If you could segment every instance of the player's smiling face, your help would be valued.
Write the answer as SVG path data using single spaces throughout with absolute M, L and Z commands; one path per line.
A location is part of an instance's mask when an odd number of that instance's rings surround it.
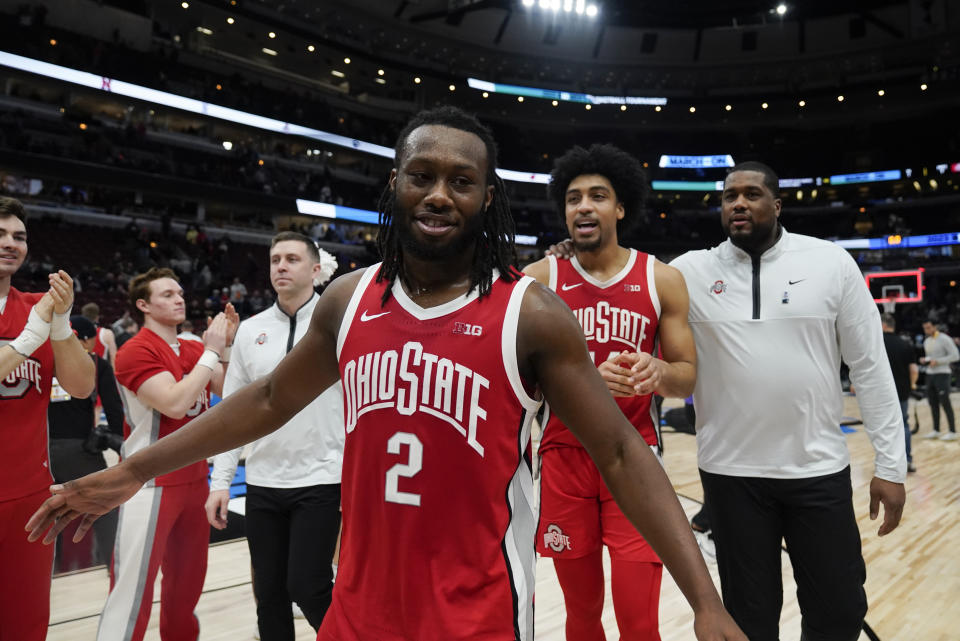
M 24 261 L 27 254 L 27 235 L 24 222 L 15 216 L 0 217 L 0 278 L 12 276 L 20 267 Z
M 487 184 L 487 154 L 483 141 L 475 134 L 442 125 L 425 125 L 414 130 L 407 138 L 399 167 L 391 172 L 390 185 L 394 193 L 394 223 L 404 249 L 419 258 L 432 259 L 451 258 L 465 251 L 478 237 L 482 229 L 484 212 L 492 201 L 494 187 Z
M 617 243 L 616 223 L 626 215 L 623 206 L 618 200 L 613 186 L 606 177 L 596 174 L 585 174 L 576 177 L 568 185 L 565 194 L 565 217 L 569 235 L 577 251 L 594 251 L 611 242 Z

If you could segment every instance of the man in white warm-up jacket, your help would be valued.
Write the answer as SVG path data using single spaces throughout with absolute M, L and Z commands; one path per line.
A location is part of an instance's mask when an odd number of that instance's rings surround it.
M 854 259 L 837 244 L 787 232 L 779 223 L 780 206 L 778 177 L 767 165 L 751 162 L 738 165 L 726 177 L 722 199 L 722 225 L 730 238 L 713 249 L 689 252 L 671 263 L 683 273 L 690 296 L 690 321 L 698 352 L 698 376 L 694 394 L 697 422 L 698 463 L 712 522 L 725 606 L 751 640 L 777 639 L 782 596 L 781 539 L 785 539 L 796 577 L 804 641 L 855 641 L 859 636 L 867 606 L 864 589 L 865 569 L 852 498 L 849 452 L 840 425 L 843 406 L 839 373 L 841 359 L 849 365 L 865 429 L 876 452 L 874 477 L 870 486 L 872 519 L 884 505 L 882 536 L 898 526 L 905 499 L 906 457 L 898 399 L 884 347 L 878 311 Z

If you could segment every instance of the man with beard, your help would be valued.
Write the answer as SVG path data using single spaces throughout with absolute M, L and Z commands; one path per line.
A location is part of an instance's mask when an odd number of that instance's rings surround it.
M 472 117 L 450 106 L 420 113 L 401 131 L 388 186 L 381 199 L 381 264 L 340 277 L 320 297 L 308 331 L 272 373 L 240 390 L 186 427 L 102 473 L 52 488 L 54 494 L 28 523 L 31 540 L 52 541 L 65 522 L 83 516 L 80 532 L 86 531 L 97 515 L 130 497 L 148 479 L 275 431 L 339 378 L 343 383 L 346 437 L 342 478 L 343 538 L 334 598 L 317 637 L 320 641 L 532 639 L 535 556 L 530 431 L 541 393 L 564 423 L 581 439 L 622 508 L 662 558 L 696 612 L 695 631 L 700 641 L 745 640 L 723 609 L 677 498 L 656 457 L 619 410 L 588 355 L 582 332 L 568 309 L 551 291 L 514 271 L 513 223 L 503 183 L 496 175 L 496 146 L 490 132 Z
M 658 458 L 662 455 L 658 415 L 652 394 L 685 398 L 692 392 L 696 377 L 696 352 L 687 319 L 688 299 L 682 275 L 649 255 L 617 244 L 622 229 L 641 213 L 646 179 L 638 160 L 612 145 L 594 145 L 587 149 L 575 147 L 555 161 L 549 191 L 570 235 L 574 252 L 568 262 L 548 256 L 523 270 L 557 293 L 572 309 L 583 330 L 591 357 L 623 412 Z M 552 558 L 564 596 L 566 641 L 592 641 L 605 638 L 601 619 L 604 596 L 603 544 L 608 546 L 611 559 L 611 589 L 620 638 L 625 641 L 658 641 L 658 616 L 662 562 L 617 506 L 581 442 L 549 409 L 540 445 L 540 517 L 536 540 L 537 552 Z
M 694 395 L 699 468 L 710 513 L 725 606 L 751 639 L 777 639 L 782 598 L 781 541 L 785 539 L 797 582 L 803 640 L 845 641 L 859 638 L 867 606 L 864 588 L 865 568 L 852 498 L 849 452 L 839 426 L 843 405 L 839 374 L 841 358 L 848 364 L 866 431 L 876 452 L 874 476 L 870 485 L 870 519 L 876 519 L 882 502 L 885 516 L 877 534 L 883 536 L 898 526 L 905 500 L 904 483 L 907 467 L 900 408 L 884 346 L 878 311 L 854 259 L 837 244 L 787 232 L 780 223 L 779 181 L 775 173 L 763 163 L 747 162 L 732 168 L 723 185 L 721 222 L 730 239 L 712 249 L 689 252 L 671 263 L 684 274 L 690 297 L 690 322 L 698 352 L 699 368 Z

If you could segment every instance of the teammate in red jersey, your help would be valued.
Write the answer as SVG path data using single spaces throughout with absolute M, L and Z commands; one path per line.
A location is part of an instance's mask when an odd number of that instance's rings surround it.
M 111 573 L 111 590 L 104 607 L 97 634 L 98 641 L 134 641 L 142 639 L 150 616 L 154 583 L 158 569 L 162 568 L 160 631 L 162 640 L 198 639 L 199 625 L 193 613 L 201 593 L 205 576 L 209 534 L 204 505 L 207 494 L 207 462 L 199 461 L 156 477 L 121 507 Z M 126 410 L 129 430 L 122 451 L 124 458 L 171 434 L 208 409 L 210 392 L 221 393 L 224 374 L 225 346 L 231 343 L 238 321 L 231 305 L 211 322 L 201 342 L 177 339 L 177 325 L 185 319 L 185 307 L 182 290 L 171 269 L 154 268 L 130 280 L 129 303 L 143 319 L 143 328 L 118 351 L 116 375 Z
M 681 273 L 647 254 L 619 246 L 619 232 L 639 215 L 645 190 L 645 174 L 635 158 L 611 145 L 594 145 L 587 149 L 575 147 L 555 161 L 549 191 L 573 241 L 574 254 L 569 261 L 550 256 L 528 266 L 524 271 L 554 291 L 569 305 L 583 330 L 593 360 L 623 412 L 657 456 L 661 454 L 659 419 L 651 394 L 684 397 L 691 393 L 696 379 L 696 350 L 687 320 L 688 297 Z M 593 641 L 605 639 L 601 618 L 604 597 L 603 544 L 607 545 L 611 558 L 611 587 L 618 628 L 623 641 L 658 641 L 658 614 L 662 565 L 658 556 L 621 512 L 579 439 L 549 410 L 540 445 L 540 517 L 536 540 L 537 552 L 553 558 L 566 608 L 566 640 Z
M 73 282 L 64 271 L 50 275 L 50 289 L 46 294 L 22 292 L 11 286 L 11 278 L 24 262 L 27 252 L 27 236 L 23 206 L 17 199 L 0 197 L 0 345 L 0 438 L 6 455 L 0 470 L 0 639 L 31 641 L 45 639 L 48 623 L 53 548 L 40 549 L 29 545 L 20 532 L 17 521 L 34 511 L 46 496 L 52 479 L 49 469 L 47 433 L 47 410 L 50 399 L 52 377 L 57 377 L 63 390 L 72 396 L 85 397 L 93 391 L 95 374 L 92 362 L 70 328 L 69 315 L 73 300 Z
M 502 182 L 495 176 L 496 146 L 489 131 L 472 117 L 449 106 L 416 115 L 397 139 L 395 166 L 381 201 L 381 265 L 336 279 L 320 298 L 308 332 L 272 374 L 244 388 L 186 427 L 111 469 L 61 486 L 27 524 L 31 540 L 52 541 L 65 522 L 82 516 L 79 532 L 86 532 L 97 515 L 130 497 L 150 478 L 242 444 L 276 429 L 341 376 L 345 387 L 346 440 L 343 475 L 343 537 L 339 570 L 332 603 L 318 635 L 319 640 L 531 640 L 534 522 L 528 422 L 540 393 L 587 448 L 624 510 L 658 552 L 696 612 L 695 629 L 699 640 L 746 640 L 724 610 L 668 478 L 647 445 L 621 413 L 588 355 L 581 329 L 559 297 L 514 271 L 513 223 Z

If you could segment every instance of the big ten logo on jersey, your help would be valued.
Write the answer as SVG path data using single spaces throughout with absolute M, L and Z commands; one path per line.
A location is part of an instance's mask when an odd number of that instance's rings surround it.
M 624 284 L 623 288 L 625 292 L 632 293 L 638 293 L 643 291 L 643 287 L 639 284 Z
M 572 311 L 580 323 L 586 339 L 600 343 L 617 342 L 624 345 L 631 350 L 637 350 L 646 337 L 646 329 L 650 322 L 649 318 L 635 311 L 610 305 L 608 301 L 598 301 L 595 306 L 578 308 Z
M 454 334 L 458 334 L 472 336 L 482 336 L 482 326 L 469 324 L 460 322 L 455 322 L 452 332 Z
M 466 443 L 482 457 L 485 450 L 478 440 L 478 423 L 487 418 L 482 396 L 484 391 L 489 389 L 489 380 L 480 374 L 450 359 L 424 351 L 421 342 L 407 342 L 399 353 L 395 349 L 370 353 L 345 363 L 342 380 L 346 404 L 345 410 L 347 435 L 355 429 L 359 417 L 370 411 L 395 408 L 399 414 L 407 416 L 421 412 L 445 421 L 466 438 Z
M 0 383 L 0 399 L 9 399 L 22 398 L 32 389 L 38 393 L 42 393 L 41 386 L 42 382 L 41 363 L 33 358 L 27 358 L 4 378 Z
M 208 409 L 209 409 L 209 402 L 210 398 L 207 390 L 205 387 L 200 393 L 194 406 L 186 412 L 186 417 L 195 417 Z

